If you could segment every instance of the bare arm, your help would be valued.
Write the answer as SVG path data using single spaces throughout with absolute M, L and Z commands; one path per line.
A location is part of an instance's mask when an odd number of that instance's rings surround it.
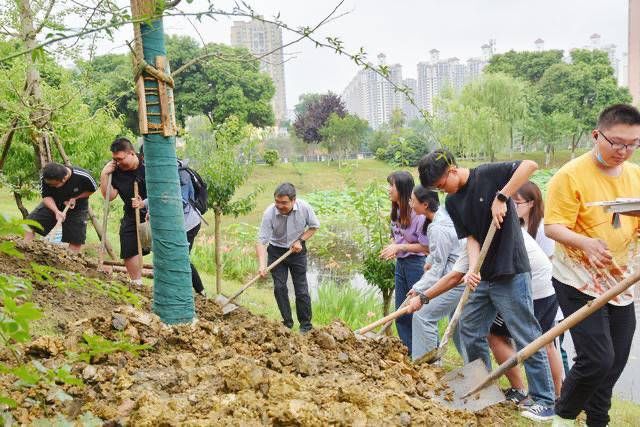
M 100 190 L 103 197 L 106 198 L 107 187 L 108 181 L 108 176 L 115 171 L 115 164 L 112 160 L 105 165 L 100 175 Z M 109 201 L 114 200 L 118 195 L 118 190 L 112 187 L 111 186 L 110 193 L 110 197 Z
M 455 271 L 451 271 L 441 278 L 431 287 L 423 293 L 430 299 L 432 299 L 458 286 L 464 277 L 463 273 Z M 419 296 L 414 296 L 409 302 L 410 312 L 418 311 L 422 306 Z
M 582 250 L 590 261 L 598 268 L 603 268 L 611 263 L 613 259 L 606 243 L 601 240 L 588 237 L 575 232 L 571 230 L 563 224 L 547 224 L 545 227 L 545 235 L 550 238 L 566 246 Z
M 60 212 L 53 198 L 51 197 L 44 197 L 42 200 L 45 207 L 46 207 L 50 210 L 55 214 L 59 213 Z
M 306 241 L 310 239 L 316 232 L 319 229 L 317 228 L 308 228 L 302 235 L 300 238 L 302 240 Z
M 536 162 L 529 160 L 523 160 L 517 168 L 505 186 L 499 192 L 508 197 L 510 197 L 517 192 L 518 189 L 527 182 L 530 176 L 537 170 L 538 166 Z M 507 202 L 502 202 L 496 197 L 493 201 L 491 208 L 493 220 L 499 230 L 507 211 Z

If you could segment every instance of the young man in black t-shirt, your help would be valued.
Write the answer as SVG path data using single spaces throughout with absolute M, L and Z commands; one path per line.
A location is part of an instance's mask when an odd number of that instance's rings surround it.
M 86 223 L 88 215 L 88 197 L 97 190 L 97 184 L 88 171 L 77 167 L 69 167 L 62 164 L 52 162 L 43 167 L 41 179 L 41 191 L 42 201 L 26 218 L 38 222 L 43 228 L 42 230 L 34 228 L 26 233 L 25 239 L 28 243 L 34 236 L 34 231 L 42 235 L 46 235 L 51 231 L 58 221 L 62 221 L 62 241 L 69 244 L 68 248 L 71 252 L 78 253 L 86 239 Z M 69 208 L 66 214 L 62 212 L 68 204 Z
M 103 168 L 100 178 L 100 187 L 103 197 L 106 197 L 108 177 L 112 173 L 110 200 L 120 196 L 124 204 L 124 214 L 122 218 L 119 231 L 120 239 L 120 256 L 124 260 L 125 266 L 132 282 L 136 285 L 142 285 L 141 273 L 136 234 L 135 209 L 140 207 L 140 222 L 145 223 L 146 210 L 143 200 L 147 198 L 144 164 L 136 153 L 131 142 L 125 138 L 117 138 L 111 145 L 112 159 Z M 134 198 L 134 182 L 138 182 L 139 198 Z M 150 251 L 144 250 L 142 254 L 146 255 Z
M 422 185 L 428 188 L 436 188 L 447 193 L 446 206 L 460 239 L 467 238 L 467 247 L 469 255 L 469 270 L 464 279 L 466 284 L 475 288 L 466 305 L 460 321 L 460 333 L 469 361 L 481 358 L 490 370 L 491 364 L 486 337 L 497 312 L 501 313 L 519 350 L 541 335 L 540 327 L 534 315 L 531 291 L 531 278 L 530 267 L 514 203 L 510 197 L 526 182 L 538 166 L 535 162 L 527 160 L 501 163 L 485 164 L 472 169 L 458 167 L 452 154 L 447 149 L 438 149 L 422 158 L 418 167 Z M 538 421 L 547 421 L 553 418 L 554 390 L 548 360 L 544 350 L 540 350 L 524 362 L 532 404 L 523 411 L 522 416 Z M 473 273 L 478 263 L 479 253 L 492 221 L 498 229 L 478 275 Z

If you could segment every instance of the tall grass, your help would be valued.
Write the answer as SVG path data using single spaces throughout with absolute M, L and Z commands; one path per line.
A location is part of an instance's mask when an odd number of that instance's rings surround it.
M 240 247 L 222 246 L 222 266 L 223 276 L 225 279 L 243 282 L 253 275 L 257 274 L 258 266 L 256 256 L 252 248 L 246 246 Z M 209 243 L 197 241 L 191 253 L 191 260 L 199 271 L 203 271 L 214 275 L 216 270 L 215 261 L 215 247 L 213 243 Z
M 368 324 L 382 317 L 382 303 L 377 290 L 373 289 L 365 291 L 357 289 L 347 284 L 343 285 L 339 285 L 332 282 L 322 282 L 318 289 L 318 298 L 312 303 L 313 315 L 313 323 L 319 325 L 325 325 L 330 323 L 334 320 L 339 319 L 343 321 L 353 329 L 359 328 Z

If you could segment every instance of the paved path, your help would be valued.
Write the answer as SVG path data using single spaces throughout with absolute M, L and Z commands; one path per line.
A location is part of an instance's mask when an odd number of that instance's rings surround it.
M 640 303 L 637 299 L 635 303 L 636 318 L 638 325 L 636 328 L 629 360 L 626 367 L 616 385 L 614 389 L 615 396 L 638 403 L 640 403 Z

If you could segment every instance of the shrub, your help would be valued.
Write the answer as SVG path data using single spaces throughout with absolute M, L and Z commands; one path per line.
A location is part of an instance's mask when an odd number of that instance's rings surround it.
M 265 162 L 270 166 L 273 166 L 278 162 L 279 158 L 279 153 L 277 150 L 273 149 L 267 149 L 269 150 L 265 150 L 263 157 Z

